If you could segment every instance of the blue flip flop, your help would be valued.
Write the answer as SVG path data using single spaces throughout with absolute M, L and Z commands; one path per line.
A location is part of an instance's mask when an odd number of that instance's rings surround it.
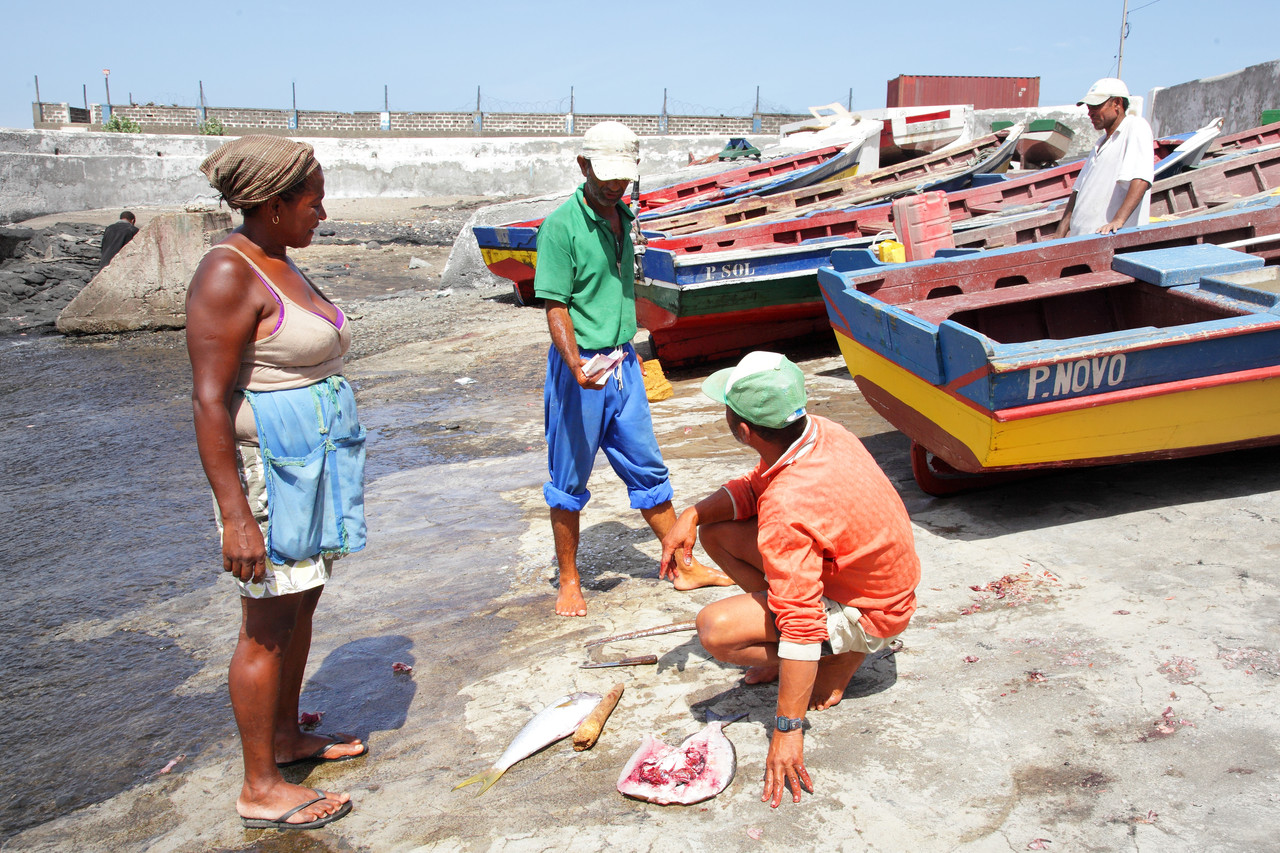
M 326 753 L 335 745 L 349 743 L 336 735 L 327 735 L 331 741 L 308 756 L 285 762 L 277 762 L 277 767 L 284 768 L 311 762 L 328 762 L 335 763 L 354 759 L 366 755 L 369 750 L 367 744 L 361 744 L 362 748 L 359 753 L 331 758 L 326 757 Z
M 346 816 L 351 810 L 353 805 L 350 801 L 344 802 L 337 811 L 329 815 L 312 821 L 296 823 L 287 822 L 289 818 L 313 804 L 325 800 L 326 796 L 320 790 L 312 789 L 318 795 L 313 799 L 303 803 L 291 809 L 276 819 L 251 818 L 241 817 L 244 827 L 248 829 L 305 830 L 317 829 L 334 822 Z

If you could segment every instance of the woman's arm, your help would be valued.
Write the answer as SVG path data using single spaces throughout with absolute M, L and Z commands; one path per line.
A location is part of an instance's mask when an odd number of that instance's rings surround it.
M 187 347 L 192 366 L 194 423 L 199 456 L 223 519 L 223 568 L 244 582 L 261 580 L 265 573 L 265 543 L 240 486 L 231 403 L 244 349 L 255 337 L 267 306 L 249 268 L 231 253 L 217 252 L 205 257 L 193 277 L 187 296 Z

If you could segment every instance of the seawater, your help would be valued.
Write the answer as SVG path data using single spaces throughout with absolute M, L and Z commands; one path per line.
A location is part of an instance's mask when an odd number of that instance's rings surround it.
M 0 704 L 6 738 L 0 754 L 0 845 L 12 834 L 109 798 L 153 776 L 171 758 L 185 752 L 189 768 L 202 744 L 234 745 L 235 730 L 225 689 L 195 693 L 177 690 L 205 665 L 160 630 L 123 630 L 103 622 L 132 619 L 135 626 L 151 624 L 151 608 L 183 595 L 227 583 L 220 570 L 210 494 L 199 462 L 191 419 L 190 374 L 182 332 L 75 340 L 56 336 L 0 337 L 0 510 L 9 555 L 0 567 Z M 415 589 L 399 610 L 388 595 L 383 610 L 428 633 L 437 622 L 455 632 L 474 604 L 491 599 L 500 586 L 491 575 L 463 576 L 464 567 L 490 560 L 501 563 L 516 522 L 493 495 L 476 518 L 473 498 L 424 488 L 401 498 L 407 518 L 433 518 L 431 529 L 407 528 L 415 547 L 440 557 L 413 566 L 424 583 L 437 572 L 470 579 L 471 584 L 454 584 L 447 608 Z M 433 400 L 420 400 L 389 407 L 361 408 L 370 432 L 370 480 L 441 461 L 424 444 L 420 422 L 434 417 Z M 397 654 L 403 636 L 369 637 L 355 644 L 377 658 Z M 360 708 L 361 725 L 394 729 L 404 720 L 380 720 L 386 708 Z M 459 541 L 458 533 L 476 527 L 475 542 Z M 469 638 L 480 649 L 493 639 Z M 395 559 L 388 553 L 359 559 Z
M 122 790 L 158 767 L 137 767 L 137 756 L 168 754 L 212 713 L 223 714 L 221 700 L 201 708 L 171 692 L 199 666 L 170 641 L 140 633 L 117 632 L 88 641 L 64 636 L 78 623 L 121 616 L 146 607 L 151 601 L 218 580 L 203 557 L 211 538 L 209 498 L 196 457 L 191 415 L 189 370 L 180 334 L 159 335 L 80 343 L 56 337 L 0 337 L 0 512 L 9 555 L 0 568 L 0 716 L 5 722 L 7 748 L 0 762 L 0 827 L 10 833 Z

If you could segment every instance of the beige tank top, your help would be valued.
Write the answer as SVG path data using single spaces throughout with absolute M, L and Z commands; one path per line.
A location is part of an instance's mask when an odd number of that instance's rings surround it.
M 350 328 L 343 313 L 336 305 L 336 323 L 288 299 L 244 252 L 231 245 L 221 244 L 210 249 L 228 249 L 245 260 L 279 305 L 277 321 L 271 333 L 264 338 L 252 341 L 245 348 L 235 386 L 237 390 L 268 391 L 306 387 L 343 371 L 343 357 L 350 347 Z M 236 440 L 241 443 L 258 444 L 257 431 L 251 407 L 245 402 L 242 394 L 236 393 L 233 398 L 231 412 L 234 420 Z

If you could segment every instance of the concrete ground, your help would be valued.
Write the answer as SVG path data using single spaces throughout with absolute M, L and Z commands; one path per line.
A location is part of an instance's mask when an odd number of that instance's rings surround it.
M 901 492 L 912 517 L 923 569 L 919 609 L 899 653 L 869 660 L 837 707 L 813 714 L 805 750 L 816 791 L 774 810 L 759 801 L 776 688 L 742 685 L 740 669 L 711 661 L 690 633 L 620 643 L 617 652 L 659 654 L 657 666 L 581 670 L 588 639 L 687 619 L 726 590 L 679 593 L 656 579 L 658 547 L 602 459 L 584 518 L 581 555 L 589 612 L 583 620 L 554 617 L 553 552 L 540 486 L 544 478 L 540 375 L 546 344 L 542 312 L 477 299 L 474 316 L 443 337 L 398 346 L 353 363 L 364 417 L 380 427 L 448 439 L 486 452 L 406 456 L 369 484 L 371 547 L 343 561 L 321 607 L 303 707 L 327 711 L 324 729 L 356 731 L 372 744 L 367 759 L 292 771 L 290 778 L 351 793 L 357 808 L 345 819 L 317 833 L 288 835 L 242 830 L 232 811 L 240 772 L 238 742 L 226 730 L 173 769 L 96 805 L 12 837 L 3 846 L 15 850 L 511 851 L 700 850 L 986 851 L 1053 850 L 1251 851 L 1280 848 L 1278 565 L 1280 561 L 1280 450 L 1061 473 L 946 499 L 926 497 L 910 478 L 906 440 L 869 411 L 831 347 L 795 353 L 808 377 L 812 411 L 839 421 L 859 434 Z M 614 789 L 620 769 L 648 732 L 675 743 L 701 727 L 707 713 L 748 716 L 726 729 L 737 750 L 737 776 L 717 798 L 692 807 L 663 807 L 625 799 Z M 670 373 L 676 396 L 652 407 L 681 508 L 754 462 L 724 431 L 722 410 L 697 392 L 707 368 Z M 565 740 L 517 764 L 485 795 L 452 786 L 492 764 L 530 715 L 575 689 L 605 692 L 617 681 L 627 688 L 595 749 L 577 754 Z M 235 636 L 236 606 L 223 590 L 201 590 L 151 608 L 144 624 L 98 626 L 95 630 L 169 630 L 204 663 L 183 691 L 225 692 L 225 667 Z M 411 676 L 391 672 L 395 660 L 414 664 Z

